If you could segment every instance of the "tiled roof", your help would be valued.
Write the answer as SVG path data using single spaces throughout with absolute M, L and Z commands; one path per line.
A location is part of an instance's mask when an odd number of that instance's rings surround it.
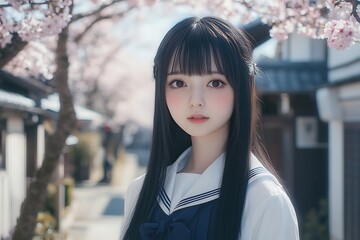
M 285 92 L 292 93 L 309 92 L 314 91 L 323 85 L 327 84 L 327 78 L 326 65 L 322 62 L 294 62 L 272 61 L 268 61 L 257 64 L 261 72 L 256 76 L 256 90 L 260 93 L 276 93 Z
M 29 98 L 27 98 L 22 95 L 15 93 L 5 91 L 1 89 L 0 90 L 0 105 L 9 105 L 20 106 L 26 108 L 36 107 L 35 106 L 35 101 Z
M 22 111 L 31 112 L 41 114 L 43 114 L 43 110 L 37 107 L 35 101 L 22 95 L 15 93 L 6 91 L 2 89 L 0 89 L 0 107 L 2 107 L 10 109 L 14 109 Z
M 100 114 L 96 112 L 81 106 L 75 105 L 75 110 L 77 119 L 80 120 L 89 121 L 93 121 L 100 124 L 100 123 L 104 121 L 104 117 Z M 49 96 L 45 100 L 45 98 L 41 100 L 41 108 L 45 110 L 50 111 L 57 113 L 60 111 L 60 102 L 59 98 L 57 94 L 54 94 Z
M 3 82 L 3 84 L 10 84 L 18 87 L 23 89 L 27 89 L 28 91 L 32 92 L 40 97 L 45 97 L 49 95 L 49 94 L 53 92 L 54 87 L 49 85 L 46 83 L 42 81 L 35 79 L 26 78 L 18 77 L 9 72 L 0 69 L 0 83 Z

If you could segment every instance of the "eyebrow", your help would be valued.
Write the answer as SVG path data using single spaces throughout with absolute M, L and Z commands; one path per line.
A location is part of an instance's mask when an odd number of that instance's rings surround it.
M 176 75 L 188 75 L 184 73 L 179 71 L 173 71 L 175 72 L 168 73 L 167 76 Z M 218 74 L 223 75 L 224 75 L 224 74 L 218 71 L 211 71 L 209 72 L 202 75 Z

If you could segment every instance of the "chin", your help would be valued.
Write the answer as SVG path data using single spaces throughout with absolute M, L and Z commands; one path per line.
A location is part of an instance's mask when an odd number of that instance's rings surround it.
M 186 132 L 192 137 L 205 137 L 209 135 L 211 133 L 207 131 L 206 132 L 202 131 L 203 132 L 199 131 L 184 131 Z

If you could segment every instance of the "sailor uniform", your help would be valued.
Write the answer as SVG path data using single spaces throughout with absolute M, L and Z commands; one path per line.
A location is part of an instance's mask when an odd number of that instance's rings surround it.
M 180 155 L 176 162 L 167 168 L 165 183 L 158 197 L 157 202 L 151 210 L 149 222 L 142 223 L 139 230 L 142 240 L 167 239 L 171 240 L 210 239 L 214 238 L 215 224 L 215 215 L 218 203 L 224 166 L 225 154 L 221 154 L 202 174 L 179 173 L 185 166 L 191 154 L 191 147 Z M 256 157 L 251 154 L 248 188 L 245 203 L 241 228 L 241 240 L 266 240 L 270 239 L 283 240 L 299 240 L 298 226 L 295 211 L 288 197 L 275 177 L 265 169 Z M 143 175 L 133 181 L 128 188 L 125 199 L 125 218 L 123 226 L 123 234 L 128 226 L 144 179 Z

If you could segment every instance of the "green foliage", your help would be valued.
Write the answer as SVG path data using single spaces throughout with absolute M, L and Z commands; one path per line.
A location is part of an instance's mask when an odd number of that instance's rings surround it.
M 48 184 L 47 191 L 47 198 L 46 196 L 44 211 L 47 212 L 53 216 L 55 216 L 56 212 L 56 203 L 57 189 L 55 184 Z
M 85 141 L 84 141 L 80 138 L 79 137 L 79 142 L 76 144 L 71 146 L 69 150 L 69 154 L 73 160 L 75 164 L 83 165 L 85 163 L 91 159 L 92 155 L 92 153 L 89 144 Z
M 48 184 L 46 201 L 45 202 L 45 206 L 43 212 L 38 213 L 37 217 L 37 221 L 34 233 L 32 240 L 54 240 L 58 239 L 57 227 L 56 212 L 56 207 L 57 188 L 55 184 Z M 70 205 L 73 195 L 74 181 L 70 178 L 65 178 L 62 182 L 65 188 L 65 206 Z
M 55 219 L 50 213 L 46 212 L 39 212 L 37 216 L 37 225 L 36 223 L 34 238 L 33 236 L 32 240 L 56 240 L 57 238 L 57 234 L 55 230 L 56 225 L 56 221 Z
M 43 212 L 39 212 L 37 216 L 37 220 L 33 239 L 31 240 L 55 240 L 57 235 L 56 231 L 56 227 L 57 225 L 55 215 L 56 217 L 56 205 L 57 189 L 56 185 L 51 183 L 52 184 L 48 184 L 47 191 L 47 195 L 46 197 L 45 204 Z
M 68 177 L 69 178 L 65 178 L 63 181 L 65 196 L 64 203 L 65 207 L 70 206 L 73 198 L 74 183 L 73 179 Z
M 307 214 L 305 220 L 304 229 L 303 240 L 328 240 L 329 238 L 328 223 L 328 203 L 326 199 L 321 199 L 319 203 L 319 208 L 317 209 L 311 209 Z
M 72 175 L 77 182 L 79 182 L 83 180 L 87 180 L 89 177 L 89 169 L 91 160 L 93 157 L 93 151 L 90 146 L 91 146 L 88 141 L 85 137 L 80 137 L 78 136 L 79 141 L 77 144 L 73 145 L 69 148 L 69 157 L 74 168 L 74 173 L 73 171 Z

